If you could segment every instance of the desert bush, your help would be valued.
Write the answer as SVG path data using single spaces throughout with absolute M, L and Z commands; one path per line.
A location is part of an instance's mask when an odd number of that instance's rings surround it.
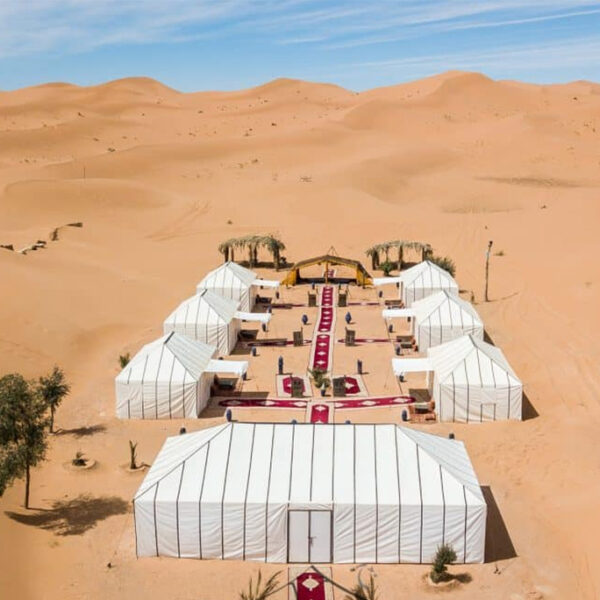
M 262 579 L 262 573 L 259 568 L 256 584 L 253 586 L 252 578 L 250 578 L 247 591 L 240 592 L 239 596 L 240 600 L 265 600 L 276 591 L 280 570 L 274 574 L 263 584 Z
M 380 264 L 380 267 L 383 272 L 385 276 L 389 276 L 389 275 L 394 268 L 395 266 L 393 262 L 387 260 Z
M 447 565 L 453 563 L 457 558 L 456 552 L 450 544 L 444 544 L 439 546 L 435 555 L 430 574 L 431 580 L 435 583 L 439 583 L 447 578 Z
M 131 359 L 130 354 L 128 351 L 127 353 L 120 355 L 119 356 L 119 361 L 121 368 L 125 368 L 129 363 Z

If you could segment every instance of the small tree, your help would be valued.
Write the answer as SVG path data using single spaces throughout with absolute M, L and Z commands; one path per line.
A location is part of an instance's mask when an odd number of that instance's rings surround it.
M 388 260 L 384 261 L 386 262 L 381 263 L 380 267 L 383 272 L 385 276 L 389 276 L 391 272 L 394 268 L 394 263 Z
M 255 587 L 253 584 L 252 578 L 250 578 L 247 591 L 240 592 L 239 596 L 240 600 L 266 600 L 268 596 L 272 595 L 276 590 L 278 583 L 278 578 L 280 571 L 273 574 L 263 585 L 262 580 L 262 573 L 260 569 L 259 570 Z
M 38 385 L 41 396 L 46 403 L 50 410 L 50 420 L 49 431 L 53 434 L 54 418 L 55 412 L 61 403 L 63 399 L 70 391 L 70 386 L 65 380 L 64 372 L 56 365 L 47 377 L 40 377 Z
M 434 583 L 438 583 L 447 578 L 447 565 L 456 561 L 457 557 L 456 553 L 452 546 L 448 544 L 444 544 L 438 547 L 434 560 L 430 574 L 430 578 Z
M 0 497 L 15 479 L 25 476 L 25 491 L 24 506 L 29 509 L 30 477 L 30 469 L 45 459 L 47 447 L 47 429 L 49 422 L 47 414 L 48 406 L 37 387 L 26 380 L 19 374 L 10 374 L 0 378 Z
M 119 363 L 121 367 L 121 368 L 125 368 L 129 363 L 131 359 L 130 354 L 128 351 L 127 353 L 120 355 L 119 356 Z
M 130 464 L 129 468 L 132 470 L 136 470 L 138 468 L 137 461 L 137 455 L 136 450 L 137 446 L 137 442 L 133 443 L 130 439 L 129 441 L 130 457 Z
M 327 371 L 323 369 L 319 368 L 315 368 L 313 369 L 309 369 L 309 372 L 313 380 L 315 387 L 319 389 L 323 387 L 327 388 L 330 387 L 331 383 L 330 379 L 326 375 Z

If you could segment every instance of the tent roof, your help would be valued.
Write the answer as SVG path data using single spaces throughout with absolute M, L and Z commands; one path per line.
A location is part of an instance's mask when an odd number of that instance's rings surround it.
M 178 333 L 172 332 L 144 346 L 139 351 L 117 377 L 118 382 L 126 383 L 144 381 L 170 381 L 174 378 L 179 379 L 190 377 L 195 380 L 199 379 L 210 363 L 216 351 L 215 347 L 192 339 Z M 181 367 L 175 370 L 175 365 Z
M 428 349 L 427 353 L 433 364 L 434 370 L 440 382 L 444 382 L 451 378 L 455 385 L 477 384 L 483 386 L 497 387 L 506 385 L 515 386 L 522 385 L 500 349 L 471 335 L 466 335 L 457 339 Z
M 195 295 L 183 301 L 166 319 L 164 323 L 183 323 L 212 322 L 213 318 L 226 324 L 236 317 L 236 312 L 238 309 L 239 301 L 225 298 L 207 289 L 203 289 Z
M 444 489 L 460 503 L 485 504 L 478 481 L 463 443 L 391 424 L 305 424 L 230 423 L 188 434 L 168 438 L 135 496 L 136 501 L 162 481 L 179 486 L 182 500 L 191 502 L 199 500 L 221 502 L 282 502 L 291 507 L 330 506 L 334 503 L 345 504 L 396 504 L 401 501 L 409 503 L 452 504 L 448 497 L 444 498 Z M 440 478 L 445 482 L 440 490 Z M 199 479 L 203 480 L 201 493 Z
M 477 324 L 483 326 L 483 323 L 474 307 L 468 302 L 444 289 L 420 300 L 415 301 L 410 305 L 419 324 L 429 320 L 439 325 L 450 325 L 454 326 L 467 323 L 470 325 Z
M 198 289 L 205 288 L 247 288 L 254 284 L 257 278 L 257 274 L 250 270 L 245 268 L 234 262 L 228 261 L 217 268 L 211 271 L 202 279 L 198 285 Z
M 430 261 L 426 260 L 402 272 L 400 276 L 404 286 L 428 288 L 445 288 L 458 290 L 458 285 L 454 279 L 449 273 Z

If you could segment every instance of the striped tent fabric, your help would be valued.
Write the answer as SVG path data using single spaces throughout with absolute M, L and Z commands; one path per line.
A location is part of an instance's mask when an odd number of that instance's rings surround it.
M 225 298 L 209 290 L 202 290 L 197 294 L 184 301 L 165 319 L 163 328 L 165 333 L 175 331 L 202 342 L 215 346 L 221 356 L 230 354 L 235 346 L 240 328 L 240 320 L 236 317 L 239 301 Z
M 197 417 L 207 404 L 214 375 L 206 371 L 216 353 L 215 347 L 191 339 L 177 333 L 171 332 L 142 348 L 116 378 L 116 413 L 119 418 L 152 419 Z
M 451 293 L 447 290 L 443 290 L 418 301 L 413 302 L 412 307 L 414 314 L 414 334 L 420 351 L 424 352 L 429 348 L 452 340 L 465 335 L 472 335 L 477 338 L 483 340 L 484 334 L 484 325 L 476 310 L 470 303 Z
M 445 421 L 477 422 L 503 420 L 507 419 L 522 420 L 522 384 L 511 367 L 500 349 L 472 335 L 468 335 L 429 349 L 427 353 L 433 368 L 433 378 L 429 385 L 439 419 Z
M 401 278 L 400 295 L 406 307 L 410 307 L 414 301 L 419 300 L 439 291 L 445 290 L 454 295 L 458 295 L 459 290 L 458 285 L 454 279 L 449 273 L 430 261 L 424 261 L 400 273 Z
M 483 562 L 487 506 L 463 442 L 389 424 L 289 424 L 229 423 L 190 434 L 168 438 L 134 497 L 136 547 L 138 556 L 154 555 L 191 558 L 248 560 L 280 563 L 430 563 L 440 543 L 452 544 L 461 563 Z
M 239 310 L 244 311 L 251 311 L 254 305 L 256 296 L 256 289 L 253 284 L 257 279 L 256 273 L 239 265 L 235 262 L 229 261 L 220 266 L 207 274 L 197 286 L 197 291 L 200 292 L 206 288 L 225 298 L 232 299 L 239 302 Z

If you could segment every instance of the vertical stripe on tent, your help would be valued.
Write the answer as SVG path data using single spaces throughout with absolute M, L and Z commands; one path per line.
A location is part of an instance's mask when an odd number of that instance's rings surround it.
M 193 325 L 194 327 L 194 339 L 198 340 L 198 331 L 199 315 L 204 295 L 203 293 L 201 296 L 197 298 L 197 306 L 196 313 Z M 188 321 L 187 316 L 187 310 L 186 313 L 186 330 Z M 204 341 L 206 341 L 206 337 L 205 339 Z
M 185 459 L 182 464 L 181 474 L 178 486 L 178 489 L 176 499 L 176 522 L 177 544 L 177 553 L 179 558 L 181 557 L 180 546 L 180 532 L 179 523 L 180 525 L 179 516 L 179 500 L 182 482 L 184 474 L 186 462 Z
M 378 489 L 377 466 L 377 456 L 376 433 L 376 427 L 377 426 L 373 425 L 373 432 L 374 454 L 374 464 L 375 486 L 375 514 L 376 518 L 375 537 L 375 563 L 379 562 L 378 561 L 378 544 L 379 518 Z
M 311 456 L 310 479 L 310 490 L 309 495 L 310 501 L 312 501 L 313 493 L 313 485 L 314 463 L 314 456 L 315 434 L 315 425 L 312 425 L 312 433 L 311 452 Z
M 155 491 L 153 502 L 153 516 L 154 524 L 155 540 L 156 556 L 159 556 L 158 543 L 157 517 L 156 512 L 156 499 L 160 483 L 160 479 L 156 484 Z
M 198 514 L 199 542 L 199 558 L 202 559 L 203 558 L 202 547 L 202 525 L 201 520 L 202 508 L 202 498 L 205 482 L 206 473 L 211 445 L 211 441 L 209 441 L 207 445 L 207 449 L 206 453 L 201 486 L 199 498 Z
M 467 389 L 467 403 L 466 420 L 467 424 L 469 422 L 470 402 L 470 383 L 467 369 L 466 364 L 466 359 L 463 363 L 463 364 L 465 371 L 465 376 L 467 383 L 466 387 Z
M 423 559 L 422 553 L 423 539 L 423 504 L 422 487 L 421 478 L 420 461 L 419 448 L 418 444 L 415 444 L 416 448 L 417 468 L 419 484 L 420 506 L 420 553 L 420 562 L 422 565 Z
M 481 370 L 480 357 L 480 353 L 478 348 L 476 348 L 475 351 L 477 359 L 478 370 L 480 378 L 480 386 L 483 391 L 484 388 L 484 384 L 482 375 Z M 480 405 L 480 422 L 483 422 L 483 401 Z
M 139 558 L 138 546 L 137 531 L 137 526 L 135 508 L 135 497 L 132 501 L 133 513 L 134 527 L 134 531 L 136 550 L 136 558 Z
M 141 387 L 141 399 L 142 415 L 142 419 L 146 418 L 145 417 L 144 400 L 144 381 L 148 360 L 148 355 L 146 355 L 145 360 L 144 366 L 142 374 Z
M 224 503 L 227 483 L 227 479 L 231 452 L 232 440 L 234 432 L 235 425 L 236 424 L 232 423 L 230 429 L 230 435 L 228 447 L 227 454 L 224 477 L 222 497 L 221 498 L 221 554 L 222 554 L 221 558 L 224 559 L 224 547 L 225 543 L 224 538 Z
M 157 374 L 155 380 L 155 396 L 154 400 L 155 406 L 155 419 L 158 419 L 158 381 L 162 363 L 163 359 L 164 350 L 166 342 L 161 345 L 160 357 L 159 358 Z
M 353 562 L 356 563 L 356 425 L 353 425 Z
M 295 425 L 292 425 L 291 449 L 290 458 L 290 473 L 289 477 L 288 496 L 288 503 L 291 498 L 291 491 L 293 475 L 294 455 L 295 428 Z
M 253 452 L 254 448 L 256 428 L 256 423 L 254 423 L 253 428 L 250 455 L 248 470 L 244 498 L 243 528 L 243 540 L 242 559 L 245 560 L 246 558 L 246 537 L 247 501 L 249 489 L 250 477 L 252 469 Z
M 402 519 L 402 506 L 401 495 L 400 472 L 400 460 L 398 456 L 398 441 L 397 436 L 399 431 L 397 426 L 394 426 L 395 432 L 394 438 L 395 444 L 395 456 L 397 472 L 398 497 L 399 517 L 398 540 L 398 563 L 401 563 L 401 543 Z
M 467 525 L 468 509 L 466 493 L 466 489 L 463 485 L 463 494 L 465 505 L 464 529 L 464 545 L 463 543 L 464 550 L 463 563 L 466 563 L 467 549 Z
M 169 378 L 169 395 L 168 399 L 169 403 L 169 418 L 172 418 L 172 381 L 174 370 L 175 365 L 175 361 L 173 361 Z
M 441 464 L 439 464 L 440 481 L 441 487 L 442 498 L 443 506 L 443 511 L 442 534 L 442 546 L 445 542 L 445 538 L 446 516 L 446 505 L 444 489 L 443 481 L 443 477 Z
M 269 472 L 268 476 L 267 487 L 265 513 L 265 562 L 268 562 L 268 519 L 269 499 L 272 470 L 273 451 L 274 447 L 275 427 L 276 426 L 272 425 L 272 432 L 271 447 L 269 467 Z

